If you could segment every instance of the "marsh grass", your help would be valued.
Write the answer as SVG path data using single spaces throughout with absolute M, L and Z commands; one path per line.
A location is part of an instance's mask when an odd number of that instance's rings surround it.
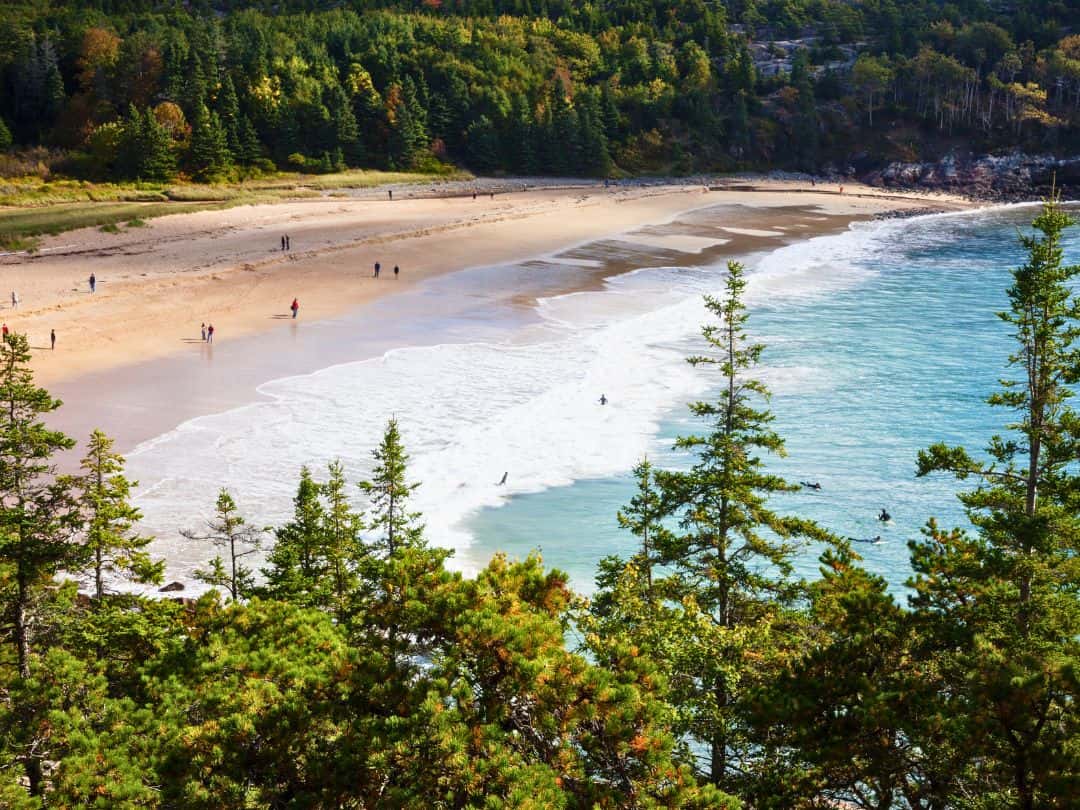
M 66 179 L 45 181 L 35 177 L 0 180 L 0 250 L 29 250 L 35 247 L 39 237 L 87 227 L 95 227 L 114 234 L 125 221 L 129 227 L 143 227 L 149 218 L 205 210 L 216 210 L 242 205 L 343 194 L 344 189 L 365 189 L 388 184 L 425 183 L 470 178 L 467 173 L 448 169 L 435 174 L 357 170 L 325 175 L 282 174 L 222 185 L 132 183 L 126 184 L 100 183 Z

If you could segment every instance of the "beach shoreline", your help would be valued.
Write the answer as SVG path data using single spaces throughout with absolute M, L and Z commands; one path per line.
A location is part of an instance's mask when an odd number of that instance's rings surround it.
M 146 227 L 115 234 L 77 231 L 49 238 L 36 255 L 2 261 L 0 272 L 21 297 L 20 308 L 0 314 L 13 330 L 27 332 L 35 349 L 33 364 L 39 382 L 59 392 L 66 402 L 59 422 L 78 438 L 92 426 L 116 434 L 126 449 L 189 418 L 252 400 L 258 384 L 278 376 L 312 371 L 348 356 L 307 356 L 294 364 L 260 361 L 258 344 L 265 343 L 267 353 L 282 353 L 281 334 L 315 323 L 332 322 L 374 306 L 392 312 L 394 294 L 414 290 L 427 281 L 467 269 L 509 264 L 571 251 L 584 244 L 621 239 L 634 231 L 669 263 L 700 261 L 693 250 L 680 250 L 679 236 L 647 234 L 680 215 L 707 207 L 730 206 L 732 227 L 717 255 L 737 256 L 845 228 L 852 221 L 907 210 L 961 210 L 974 204 L 955 196 L 886 194 L 868 187 L 812 188 L 788 181 L 761 181 L 750 186 L 742 177 L 727 187 L 678 184 L 606 188 L 600 184 L 469 197 L 362 198 L 334 198 L 162 217 Z M 604 271 L 564 275 L 544 294 L 558 294 L 591 288 L 635 265 L 608 261 Z M 216 363 L 234 369 L 191 391 L 180 368 Z M 788 230 L 785 222 L 804 207 L 821 213 Z M 215 346 L 202 342 L 198 325 L 215 324 Z M 246 340 L 246 351 L 230 360 L 228 345 Z M 294 297 L 300 299 L 299 319 L 291 319 L 288 306 Z M 524 289 L 517 303 L 531 307 L 536 296 Z M 280 251 L 279 238 L 289 233 L 292 251 Z M 57 350 L 47 349 L 50 328 L 57 331 Z M 86 281 L 93 272 L 98 288 L 91 296 Z M 383 265 L 379 280 L 372 277 L 375 260 Z M 426 317 L 423 311 L 407 314 L 418 321 Z M 401 265 L 402 276 L 394 278 L 393 265 Z M 158 390 L 158 405 L 146 394 Z

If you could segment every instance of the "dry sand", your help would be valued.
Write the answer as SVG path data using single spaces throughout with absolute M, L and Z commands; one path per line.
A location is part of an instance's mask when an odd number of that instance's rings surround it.
M 840 228 L 848 221 L 895 209 L 969 207 L 969 202 L 955 197 L 890 194 L 848 183 L 842 196 L 835 187 L 815 188 L 788 182 L 741 182 L 734 188 L 677 185 L 605 188 L 542 189 L 489 196 L 393 200 L 330 198 L 245 207 L 152 219 L 144 226 L 109 235 L 90 228 L 47 238 L 37 253 L 0 257 L 2 317 L 11 329 L 28 334 L 36 352 L 34 364 L 39 381 L 49 384 L 180 353 L 201 351 L 200 322 L 213 323 L 219 342 L 284 327 L 293 297 L 299 298 L 301 319 L 327 319 L 431 277 L 473 266 L 518 261 L 665 221 L 682 212 L 722 204 L 751 206 L 754 214 L 738 217 L 728 230 L 734 255 L 748 238 L 808 236 L 820 231 L 804 222 L 788 228 L 784 208 L 819 206 L 823 230 Z M 660 233 L 651 238 L 654 246 L 693 251 L 694 238 Z M 47 351 L 50 328 L 57 330 L 57 350 Z M 281 235 L 289 234 L 292 252 L 280 251 Z M 97 293 L 90 295 L 87 281 L 92 272 L 97 278 Z M 19 291 L 20 307 L 11 310 L 10 290 Z M 381 279 L 372 278 L 374 262 L 382 262 Z M 399 280 L 391 272 L 396 263 L 402 270 Z

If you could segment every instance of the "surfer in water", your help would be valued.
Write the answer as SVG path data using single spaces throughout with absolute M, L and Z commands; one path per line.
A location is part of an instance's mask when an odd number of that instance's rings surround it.
M 806 488 L 817 490 L 821 490 L 821 483 L 817 482 L 800 481 L 800 485 Z
M 879 535 L 871 538 L 863 538 L 849 537 L 848 540 L 852 542 L 875 544 L 878 544 L 882 542 L 882 537 Z
M 602 394 L 598 402 L 602 405 L 606 405 L 608 400 L 604 394 Z
M 882 508 L 878 517 L 878 520 L 882 522 L 888 522 L 892 520 L 891 516 L 884 507 Z
M 508 476 L 508 472 L 504 472 L 503 476 L 497 484 L 499 486 L 501 486 L 505 484 L 507 480 Z

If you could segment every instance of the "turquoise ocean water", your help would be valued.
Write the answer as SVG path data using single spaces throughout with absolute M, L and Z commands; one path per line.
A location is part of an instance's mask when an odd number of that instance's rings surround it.
M 794 480 L 820 481 L 821 489 L 782 496 L 774 505 L 814 519 L 840 535 L 866 538 L 882 535 L 883 543 L 856 545 L 868 568 L 883 575 L 899 591 L 909 573 L 907 539 L 916 537 L 930 515 L 949 525 L 964 525 L 964 517 L 955 498 L 956 482 L 947 478 L 915 479 L 916 451 L 939 439 L 979 450 L 1008 420 L 1011 413 L 983 402 L 996 385 L 1012 346 L 1007 325 L 994 314 L 1005 308 L 1009 271 L 1024 259 L 1016 235 L 1037 212 L 1035 207 L 1017 206 L 972 214 L 936 216 L 858 226 L 848 234 L 820 239 L 751 259 L 750 333 L 767 345 L 759 375 L 772 387 L 776 429 L 787 439 L 788 457 L 769 460 L 769 468 Z M 480 561 L 499 549 L 518 557 L 538 548 L 547 564 L 566 570 L 580 589 L 590 590 L 597 560 L 609 553 L 630 554 L 635 539 L 617 528 L 615 513 L 634 493 L 628 470 L 519 496 L 475 514 L 466 524 L 475 541 L 468 553 Z M 675 467 L 687 462 L 670 450 L 673 438 L 697 427 L 681 403 L 665 412 L 647 451 L 656 463 Z M 686 287 L 720 292 L 721 267 L 703 268 Z M 818 548 L 807 548 L 798 565 L 807 576 L 816 572 Z M 1067 239 L 1065 258 L 1080 262 L 1079 227 Z M 884 506 L 894 519 L 883 525 L 875 517 Z M 688 338 L 680 344 L 687 354 L 700 344 Z M 618 404 L 618 391 L 607 394 Z

